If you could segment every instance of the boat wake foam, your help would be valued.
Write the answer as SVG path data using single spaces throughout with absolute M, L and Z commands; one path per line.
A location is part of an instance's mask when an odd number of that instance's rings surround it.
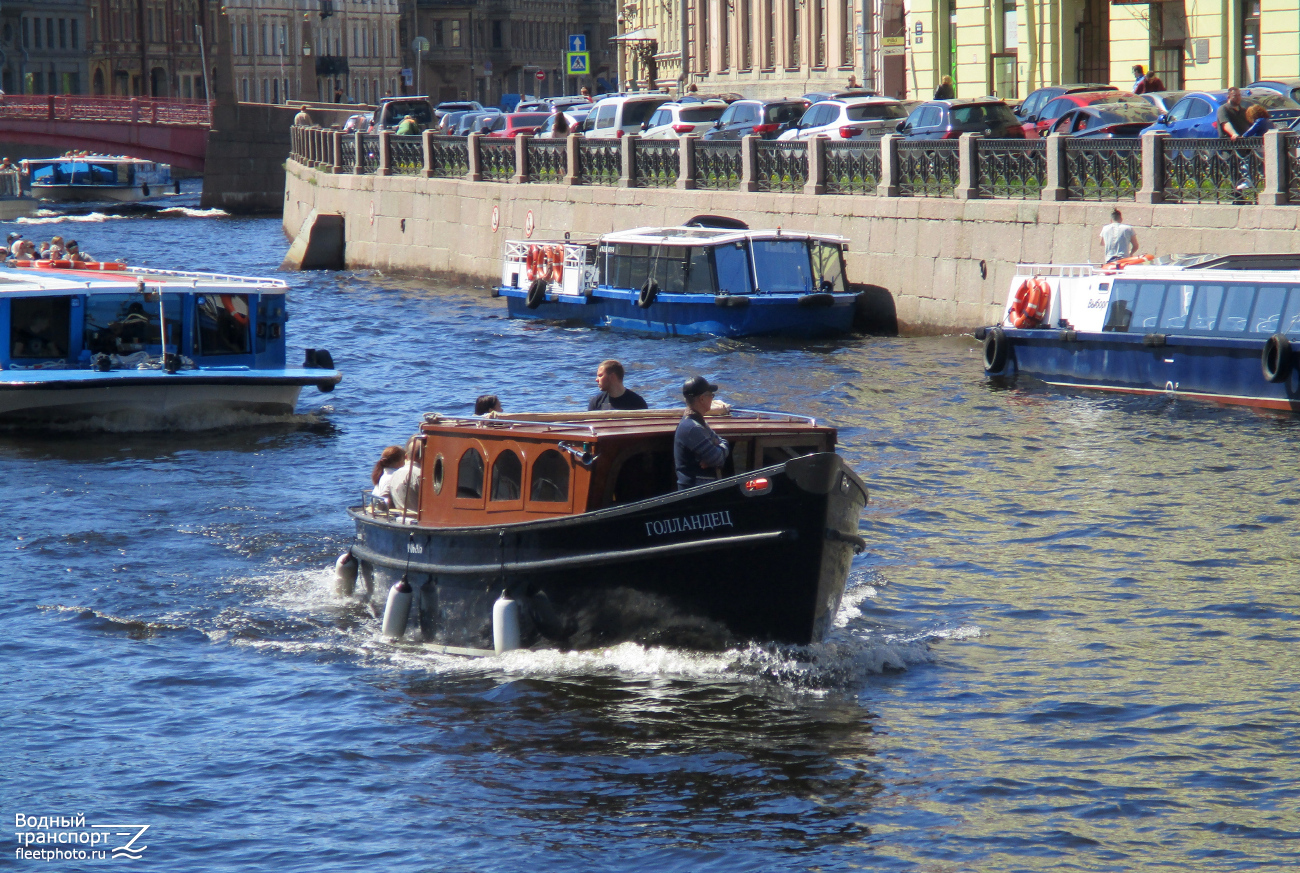
M 218 208 L 201 209 L 182 207 L 169 207 L 158 210 L 158 215 L 167 216 L 182 216 L 198 218 L 220 218 L 229 217 L 230 214 Z
M 19 224 L 39 225 L 54 224 L 65 222 L 88 223 L 99 223 L 111 220 L 130 218 L 130 215 L 107 214 L 99 212 L 92 212 L 84 215 L 72 215 L 64 214 L 28 216 L 19 217 L 14 221 Z

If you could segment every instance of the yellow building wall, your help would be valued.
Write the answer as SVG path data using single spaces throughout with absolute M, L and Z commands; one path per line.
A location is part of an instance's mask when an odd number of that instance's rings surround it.
M 1188 4 L 1187 17 L 1190 45 L 1185 71 L 1185 89 L 1190 90 L 1217 90 L 1235 83 L 1235 73 L 1240 57 L 1240 27 L 1234 19 L 1236 3 L 1231 0 L 1220 0 L 1220 2 L 1197 2 Z M 1196 40 L 1207 40 L 1209 48 L 1206 63 L 1193 63 Z M 1231 43 L 1236 36 L 1236 45 Z
M 1109 32 L 1110 50 L 1110 85 L 1129 91 L 1134 85 L 1135 78 L 1132 73 L 1133 66 L 1140 64 L 1146 69 L 1150 62 L 1150 27 L 1147 6 L 1121 5 L 1111 5 L 1110 10 Z
M 936 3 L 931 0 L 913 0 L 905 15 L 906 29 L 909 94 L 913 99 L 928 99 L 938 86 L 942 76 L 942 60 L 939 56 L 942 41 L 940 35 L 941 24 Z M 916 31 L 918 22 L 922 29 L 920 45 L 916 43 Z M 911 87 L 914 80 L 915 88 Z
M 992 35 L 989 26 L 990 9 L 988 5 L 967 0 L 959 0 L 956 9 L 957 74 L 956 79 L 957 93 L 964 97 L 983 96 L 989 91 L 989 47 Z
M 1260 28 L 1261 32 L 1260 41 L 1261 45 L 1260 74 L 1262 78 L 1276 78 L 1287 79 L 1300 77 L 1300 0 L 1268 0 L 1262 5 Z

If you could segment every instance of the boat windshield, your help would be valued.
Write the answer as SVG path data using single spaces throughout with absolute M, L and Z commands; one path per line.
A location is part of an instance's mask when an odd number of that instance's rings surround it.
M 1142 333 L 1171 332 L 1182 334 L 1248 335 L 1265 336 L 1277 333 L 1300 336 L 1300 287 L 1276 283 L 1205 281 L 1152 281 L 1115 281 L 1103 331 Z
M 85 309 L 84 347 L 95 353 L 127 355 L 146 350 L 148 346 L 160 347 L 162 313 L 157 295 L 134 294 L 94 294 L 87 299 Z M 180 294 L 164 294 L 162 304 L 167 321 L 168 346 L 176 347 L 180 341 L 182 315 Z
M 94 163 L 83 161 L 63 161 L 36 166 L 31 172 L 31 180 L 33 184 L 53 185 L 115 185 L 126 181 L 126 165 Z

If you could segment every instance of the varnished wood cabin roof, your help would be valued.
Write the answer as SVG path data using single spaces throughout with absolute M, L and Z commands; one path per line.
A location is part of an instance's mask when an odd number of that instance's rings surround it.
M 420 430 L 427 434 L 471 434 L 478 438 L 497 436 L 504 438 L 530 437 L 535 438 L 598 440 L 603 437 L 656 436 L 674 432 L 686 411 L 682 408 L 621 411 L 617 410 L 549 413 L 511 413 L 481 417 L 469 416 L 449 416 L 436 413 L 426 413 Z M 705 417 L 710 426 L 720 434 L 756 434 L 836 431 L 833 427 L 819 423 L 812 417 L 784 413 L 732 408 L 724 411 L 710 413 Z

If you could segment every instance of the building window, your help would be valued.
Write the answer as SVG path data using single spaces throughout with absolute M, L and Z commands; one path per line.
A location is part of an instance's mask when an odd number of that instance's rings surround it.
M 741 51 L 740 62 L 740 68 L 745 71 L 752 69 L 752 61 L 753 55 L 751 42 L 752 26 L 750 18 L 751 14 L 751 0 L 736 0 L 738 5 L 737 14 L 739 22 L 739 43 Z
M 800 23 L 800 5 L 799 0 L 787 0 L 788 39 L 786 65 L 787 69 L 797 69 L 801 66 Z
M 433 41 L 434 46 L 441 47 L 444 45 L 443 22 L 440 20 L 434 22 Z
M 451 22 L 451 47 L 461 47 L 461 23 L 458 19 Z
M 854 6 L 852 0 L 841 0 L 842 4 L 843 42 L 841 60 L 841 66 L 850 68 L 854 66 Z
M 503 22 L 495 19 L 492 23 L 492 48 L 502 48 L 504 43 L 503 30 Z
M 69 23 L 70 31 L 70 43 L 72 48 L 76 49 L 80 48 L 79 41 L 79 21 L 76 19 L 71 19 Z
M 730 70 L 730 54 L 731 4 L 732 0 L 720 0 L 719 43 L 720 56 L 719 63 L 719 70 L 725 72 Z
M 699 51 L 697 60 L 699 72 L 707 73 L 711 70 L 710 57 L 710 17 L 709 12 L 710 0 L 699 0 L 697 7 L 697 13 L 699 24 L 697 31 L 699 35 Z
M 68 48 L 67 39 L 67 19 L 62 19 L 58 19 L 59 41 L 60 48 L 65 50 Z
M 772 69 L 775 65 L 775 51 L 776 29 L 775 0 L 762 0 L 763 22 L 767 32 L 767 38 L 764 42 L 765 53 L 761 63 L 764 69 Z

